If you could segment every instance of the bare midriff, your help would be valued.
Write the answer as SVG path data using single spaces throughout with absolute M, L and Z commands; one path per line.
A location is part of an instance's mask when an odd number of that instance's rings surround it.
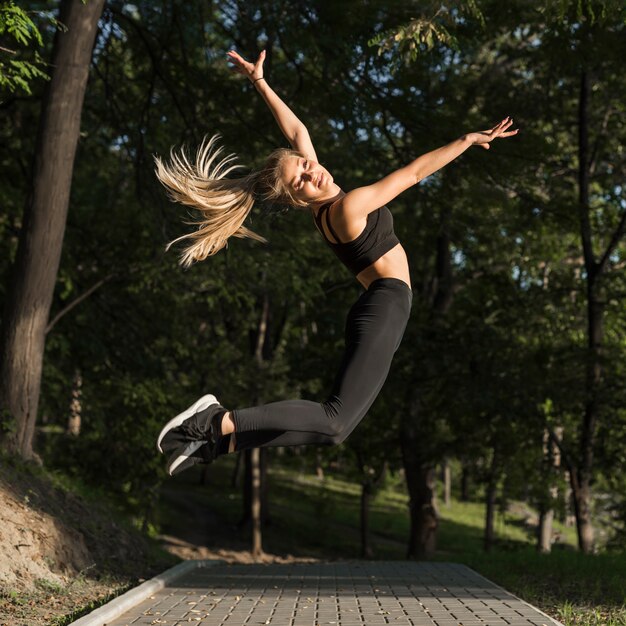
M 366 290 L 374 280 L 381 278 L 395 278 L 401 280 L 411 287 L 410 275 L 407 256 L 401 244 L 397 245 L 369 266 L 360 272 L 356 277 Z

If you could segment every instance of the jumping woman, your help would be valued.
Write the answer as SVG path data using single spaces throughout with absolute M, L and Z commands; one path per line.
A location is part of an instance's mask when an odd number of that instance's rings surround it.
M 155 157 L 157 175 L 175 201 L 194 207 L 200 214 L 196 230 L 172 241 L 168 246 L 183 239 L 189 242 L 180 259 L 184 267 L 213 255 L 225 246 L 230 235 L 266 241 L 242 225 L 256 201 L 274 202 L 308 210 L 324 240 L 365 289 L 348 312 L 345 331 L 345 352 L 329 396 L 322 402 L 287 400 L 249 408 L 229 410 L 220 405 L 214 395 L 205 395 L 162 427 L 157 443 L 158 450 L 169 454 L 167 469 L 170 476 L 197 463 L 209 463 L 222 454 L 255 447 L 308 445 L 335 445 L 343 442 L 364 417 L 381 390 L 410 315 L 412 294 L 407 256 L 393 229 L 393 219 L 386 203 L 449 163 L 475 144 L 487 149 L 493 139 L 513 136 L 519 131 L 510 129 L 513 120 L 506 118 L 489 130 L 470 133 L 442 147 L 425 154 L 374 183 L 344 192 L 318 159 L 306 127 L 270 87 L 263 74 L 264 50 L 253 64 L 232 51 L 227 54 L 234 70 L 248 78 L 263 98 L 292 148 L 272 151 L 261 170 L 239 178 L 227 177 L 235 168 L 232 155 L 217 161 L 222 149 L 216 147 L 216 137 L 202 143 L 193 165 L 183 153 L 173 154 L 168 165 Z

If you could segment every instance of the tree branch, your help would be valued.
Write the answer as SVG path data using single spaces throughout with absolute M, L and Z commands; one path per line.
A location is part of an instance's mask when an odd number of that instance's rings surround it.
M 606 110 L 602 121 L 600 130 L 596 138 L 590 159 L 589 168 L 590 175 L 594 174 L 597 161 L 597 155 L 599 151 L 599 147 L 601 139 L 606 135 L 609 120 L 614 110 L 612 106 L 608 106 Z
M 115 273 L 112 273 L 97 282 L 83 293 L 73 300 L 66 306 L 58 312 L 52 320 L 50 320 L 45 330 L 47 335 L 50 331 L 59 320 L 99 288 L 114 277 Z
M 605 271 L 610 256 L 615 249 L 626 230 L 626 211 L 623 211 L 619 224 L 613 234 L 605 252 L 597 266 L 597 274 L 600 275 Z

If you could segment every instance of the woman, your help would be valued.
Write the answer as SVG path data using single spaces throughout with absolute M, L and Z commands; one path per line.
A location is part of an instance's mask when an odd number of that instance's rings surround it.
M 275 201 L 309 210 L 322 237 L 365 289 L 351 308 L 346 323 L 345 352 L 330 395 L 324 402 L 289 400 L 244 409 L 226 410 L 213 395 L 205 395 L 165 425 L 156 441 L 159 451 L 170 453 L 167 469 L 170 476 L 198 462 L 210 462 L 221 454 L 253 447 L 313 444 L 333 445 L 343 442 L 369 410 L 382 387 L 409 318 L 412 296 L 407 256 L 394 233 L 392 216 L 385 203 L 458 157 L 473 144 L 488 149 L 493 139 L 514 136 L 518 130 L 509 130 L 513 122 L 508 117 L 489 130 L 469 134 L 425 155 L 374 183 L 345 192 L 334 181 L 332 175 L 319 162 L 306 127 L 270 87 L 263 75 L 264 50 L 254 65 L 233 51 L 227 53 L 235 71 L 247 77 L 264 99 L 293 150 L 278 150 L 272 153 L 261 170 L 240 178 L 226 178 L 234 169 L 231 156 L 215 163 L 222 149 L 215 149 L 215 137 L 200 147 L 194 166 L 184 155 L 172 155 L 171 164 L 165 165 L 156 157 L 157 175 L 174 200 L 197 208 L 202 215 L 196 230 L 173 241 L 189 239 L 193 242 L 182 252 L 181 263 L 187 266 L 219 251 L 231 235 L 265 240 L 242 226 L 256 199 Z

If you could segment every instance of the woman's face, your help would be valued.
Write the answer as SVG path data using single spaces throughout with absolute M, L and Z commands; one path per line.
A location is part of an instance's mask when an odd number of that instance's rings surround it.
M 282 168 L 281 177 L 284 184 L 288 187 L 295 198 L 311 204 L 335 197 L 340 190 L 328 170 L 318 163 L 309 159 L 301 157 L 292 157 L 285 160 Z

